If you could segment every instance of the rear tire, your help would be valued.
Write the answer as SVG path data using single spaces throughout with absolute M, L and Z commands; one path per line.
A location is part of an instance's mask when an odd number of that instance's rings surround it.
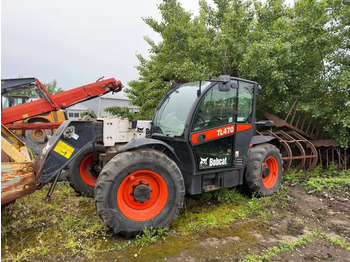
M 115 234 L 120 233 L 124 235 L 131 236 L 141 232 L 146 227 L 151 227 L 155 228 L 164 227 L 168 227 L 173 220 L 178 216 L 179 212 L 183 205 L 185 190 L 183 178 L 181 172 L 173 160 L 169 159 L 165 154 L 156 150 L 146 148 L 117 154 L 111 161 L 106 164 L 98 178 L 95 189 L 95 202 L 98 213 L 105 225 L 113 230 Z
M 257 196 L 265 196 L 273 194 L 280 187 L 282 179 L 282 165 L 283 167 L 282 157 L 278 149 L 274 145 L 268 144 L 261 144 L 249 149 L 248 154 L 247 161 L 247 165 L 245 175 L 245 181 L 246 185 L 249 189 L 251 194 L 257 194 Z
M 67 167 L 67 178 L 69 182 L 71 187 L 79 194 L 86 196 L 94 196 L 94 188 L 96 184 L 97 177 L 99 174 L 91 171 L 90 169 L 93 163 L 93 159 L 94 149 L 92 144 L 88 145 L 79 155 L 76 159 L 71 162 Z M 102 145 L 95 145 L 95 149 L 98 154 L 104 153 L 105 149 Z

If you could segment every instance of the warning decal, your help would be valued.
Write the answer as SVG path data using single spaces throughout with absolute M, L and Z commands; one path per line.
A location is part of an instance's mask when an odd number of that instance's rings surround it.
M 57 144 L 54 149 L 54 151 L 68 159 L 70 158 L 75 149 L 71 146 L 67 144 L 60 140 Z

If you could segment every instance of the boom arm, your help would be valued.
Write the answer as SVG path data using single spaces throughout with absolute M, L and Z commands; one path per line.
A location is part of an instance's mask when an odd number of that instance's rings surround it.
M 108 79 L 93 83 L 66 91 L 54 95 L 50 95 L 42 84 L 38 79 L 35 79 L 36 84 L 36 88 L 39 90 L 43 97 L 42 99 L 30 102 L 7 108 L 2 109 L 1 120 L 2 124 L 7 124 L 30 117 L 53 111 L 66 108 L 75 104 L 107 93 L 111 91 L 116 92 L 120 92 L 123 86 L 121 82 L 112 78 Z

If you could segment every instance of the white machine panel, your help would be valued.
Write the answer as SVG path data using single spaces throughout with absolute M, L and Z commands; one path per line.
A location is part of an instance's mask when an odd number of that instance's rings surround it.
M 133 128 L 132 121 L 119 118 L 105 118 L 101 119 L 97 119 L 103 121 L 103 138 L 104 146 L 113 146 L 118 143 L 125 143 L 129 142 L 134 139 L 143 138 L 149 133 L 151 126 L 151 121 L 141 120 L 136 121 L 136 128 Z

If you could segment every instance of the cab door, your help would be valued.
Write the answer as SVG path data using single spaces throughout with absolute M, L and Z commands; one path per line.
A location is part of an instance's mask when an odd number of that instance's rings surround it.
M 236 149 L 236 134 L 252 129 L 251 118 L 253 110 L 252 111 L 254 86 L 253 84 L 247 86 L 244 82 L 237 80 L 231 80 L 232 88 L 228 91 L 220 91 L 217 84 L 211 87 L 203 96 L 196 109 L 192 120 L 190 137 L 190 141 L 195 155 L 197 172 L 207 171 L 216 169 L 233 168 L 235 158 L 240 156 L 239 150 Z M 238 91 L 243 88 L 241 98 Z M 242 104 L 246 104 L 243 109 L 238 107 Z M 250 140 L 246 143 L 248 148 Z M 245 92 L 251 88 L 252 91 Z

